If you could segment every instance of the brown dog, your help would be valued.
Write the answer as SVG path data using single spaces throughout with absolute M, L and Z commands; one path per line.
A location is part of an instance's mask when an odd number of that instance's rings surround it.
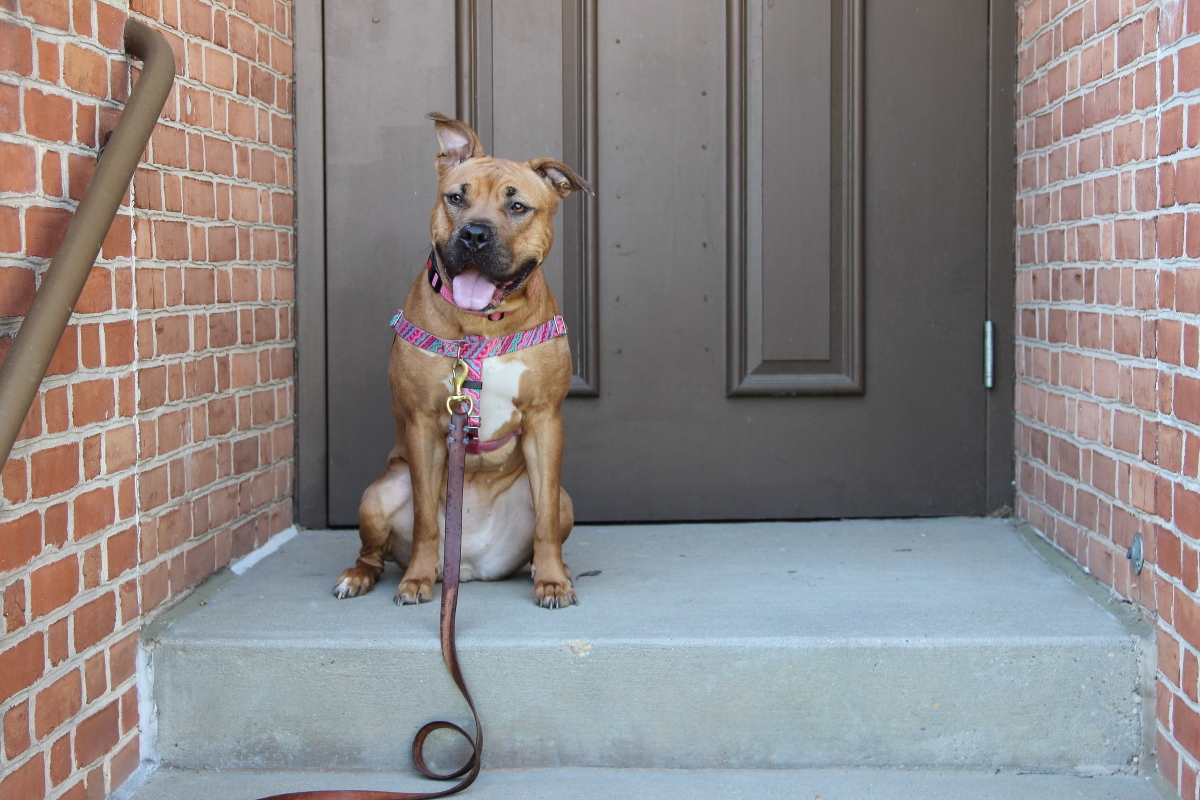
M 552 220 L 561 200 L 574 190 L 592 188 L 566 165 L 546 157 L 522 163 L 486 156 L 474 131 L 464 123 L 431 113 L 440 150 L 436 165 L 441 180 L 431 219 L 436 275 L 419 276 L 404 302 L 404 320 L 443 340 L 463 340 L 474 334 L 491 339 L 531 329 L 558 316 L 558 304 L 540 272 L 553 240 Z M 560 411 L 571 381 L 571 358 L 565 335 L 532 347 L 483 359 L 478 439 L 496 447 L 467 456 L 464 498 L 461 581 L 504 579 L 532 560 L 536 604 L 554 609 L 578 602 L 560 549 L 573 527 L 573 503 L 559 484 L 563 439 Z M 426 351 L 398 336 L 392 347 L 389 374 L 397 435 L 386 472 L 365 491 L 359 510 L 361 549 L 356 565 L 342 573 L 333 591 L 339 599 L 370 591 L 389 559 L 407 568 L 394 598 L 399 605 L 431 601 L 434 582 L 440 577 L 449 419 L 447 408 L 453 359 Z

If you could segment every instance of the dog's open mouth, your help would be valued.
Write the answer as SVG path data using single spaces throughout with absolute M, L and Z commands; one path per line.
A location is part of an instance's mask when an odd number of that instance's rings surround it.
M 521 270 L 514 278 L 501 283 L 495 282 L 474 265 L 469 263 L 452 281 L 452 289 L 455 305 L 468 311 L 483 311 L 497 307 L 508 295 L 520 288 L 536 262 Z

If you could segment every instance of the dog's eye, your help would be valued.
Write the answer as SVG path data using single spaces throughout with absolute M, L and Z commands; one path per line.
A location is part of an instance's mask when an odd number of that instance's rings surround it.
M 529 207 L 524 204 L 520 202 L 514 202 L 510 207 L 513 212 L 519 214 L 524 213 L 529 210 Z
M 457 206 L 461 206 L 463 203 L 463 196 L 459 193 L 450 193 L 445 196 L 447 201 L 451 204 Z

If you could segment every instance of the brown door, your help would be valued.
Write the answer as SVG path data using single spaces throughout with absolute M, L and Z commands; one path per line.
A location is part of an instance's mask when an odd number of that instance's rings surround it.
M 380 473 L 394 435 L 387 394 L 388 321 L 426 259 L 436 144 L 425 111 L 456 113 L 474 124 L 489 151 L 508 158 L 561 157 L 596 184 L 598 197 L 564 203 L 548 280 L 564 305 L 575 357 L 576 387 L 564 410 L 567 441 L 563 480 L 583 521 L 844 517 L 983 513 L 987 507 L 987 392 L 983 384 L 982 331 L 987 309 L 988 2 L 957 0 L 601 0 L 345 0 L 324 5 L 324 37 L 328 520 L 332 525 L 354 525 L 360 492 Z

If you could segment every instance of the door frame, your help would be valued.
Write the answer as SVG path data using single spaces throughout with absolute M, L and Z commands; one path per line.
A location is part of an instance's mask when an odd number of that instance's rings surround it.
M 1017 3 L 1013 0 L 989 0 L 989 70 L 987 228 L 987 260 L 986 317 L 994 326 L 993 358 L 994 384 L 986 396 L 986 507 L 990 513 L 1013 510 L 1015 461 L 1014 423 L 1015 419 L 1015 270 L 1016 122 L 1015 93 L 1017 78 Z
M 294 0 L 295 121 L 294 125 L 296 210 L 295 299 L 294 521 L 305 528 L 328 527 L 328 468 L 325 203 L 324 52 L 323 0 Z M 1011 508 L 1014 489 L 1014 343 L 1016 140 L 1014 97 L 1016 85 L 1016 4 L 1010 0 L 989 0 L 989 25 L 986 274 L 986 308 L 981 310 L 994 327 L 994 385 L 986 395 L 986 507 L 991 513 Z M 474 6 L 473 0 L 457 0 L 460 7 Z M 725 0 L 731 10 L 742 0 Z
M 295 315 L 294 320 L 295 350 L 294 482 L 293 515 L 295 524 L 310 528 L 328 527 L 328 496 L 326 296 L 325 208 L 324 49 L 323 0 L 296 0 L 293 5 L 294 111 L 294 177 L 296 189 Z

